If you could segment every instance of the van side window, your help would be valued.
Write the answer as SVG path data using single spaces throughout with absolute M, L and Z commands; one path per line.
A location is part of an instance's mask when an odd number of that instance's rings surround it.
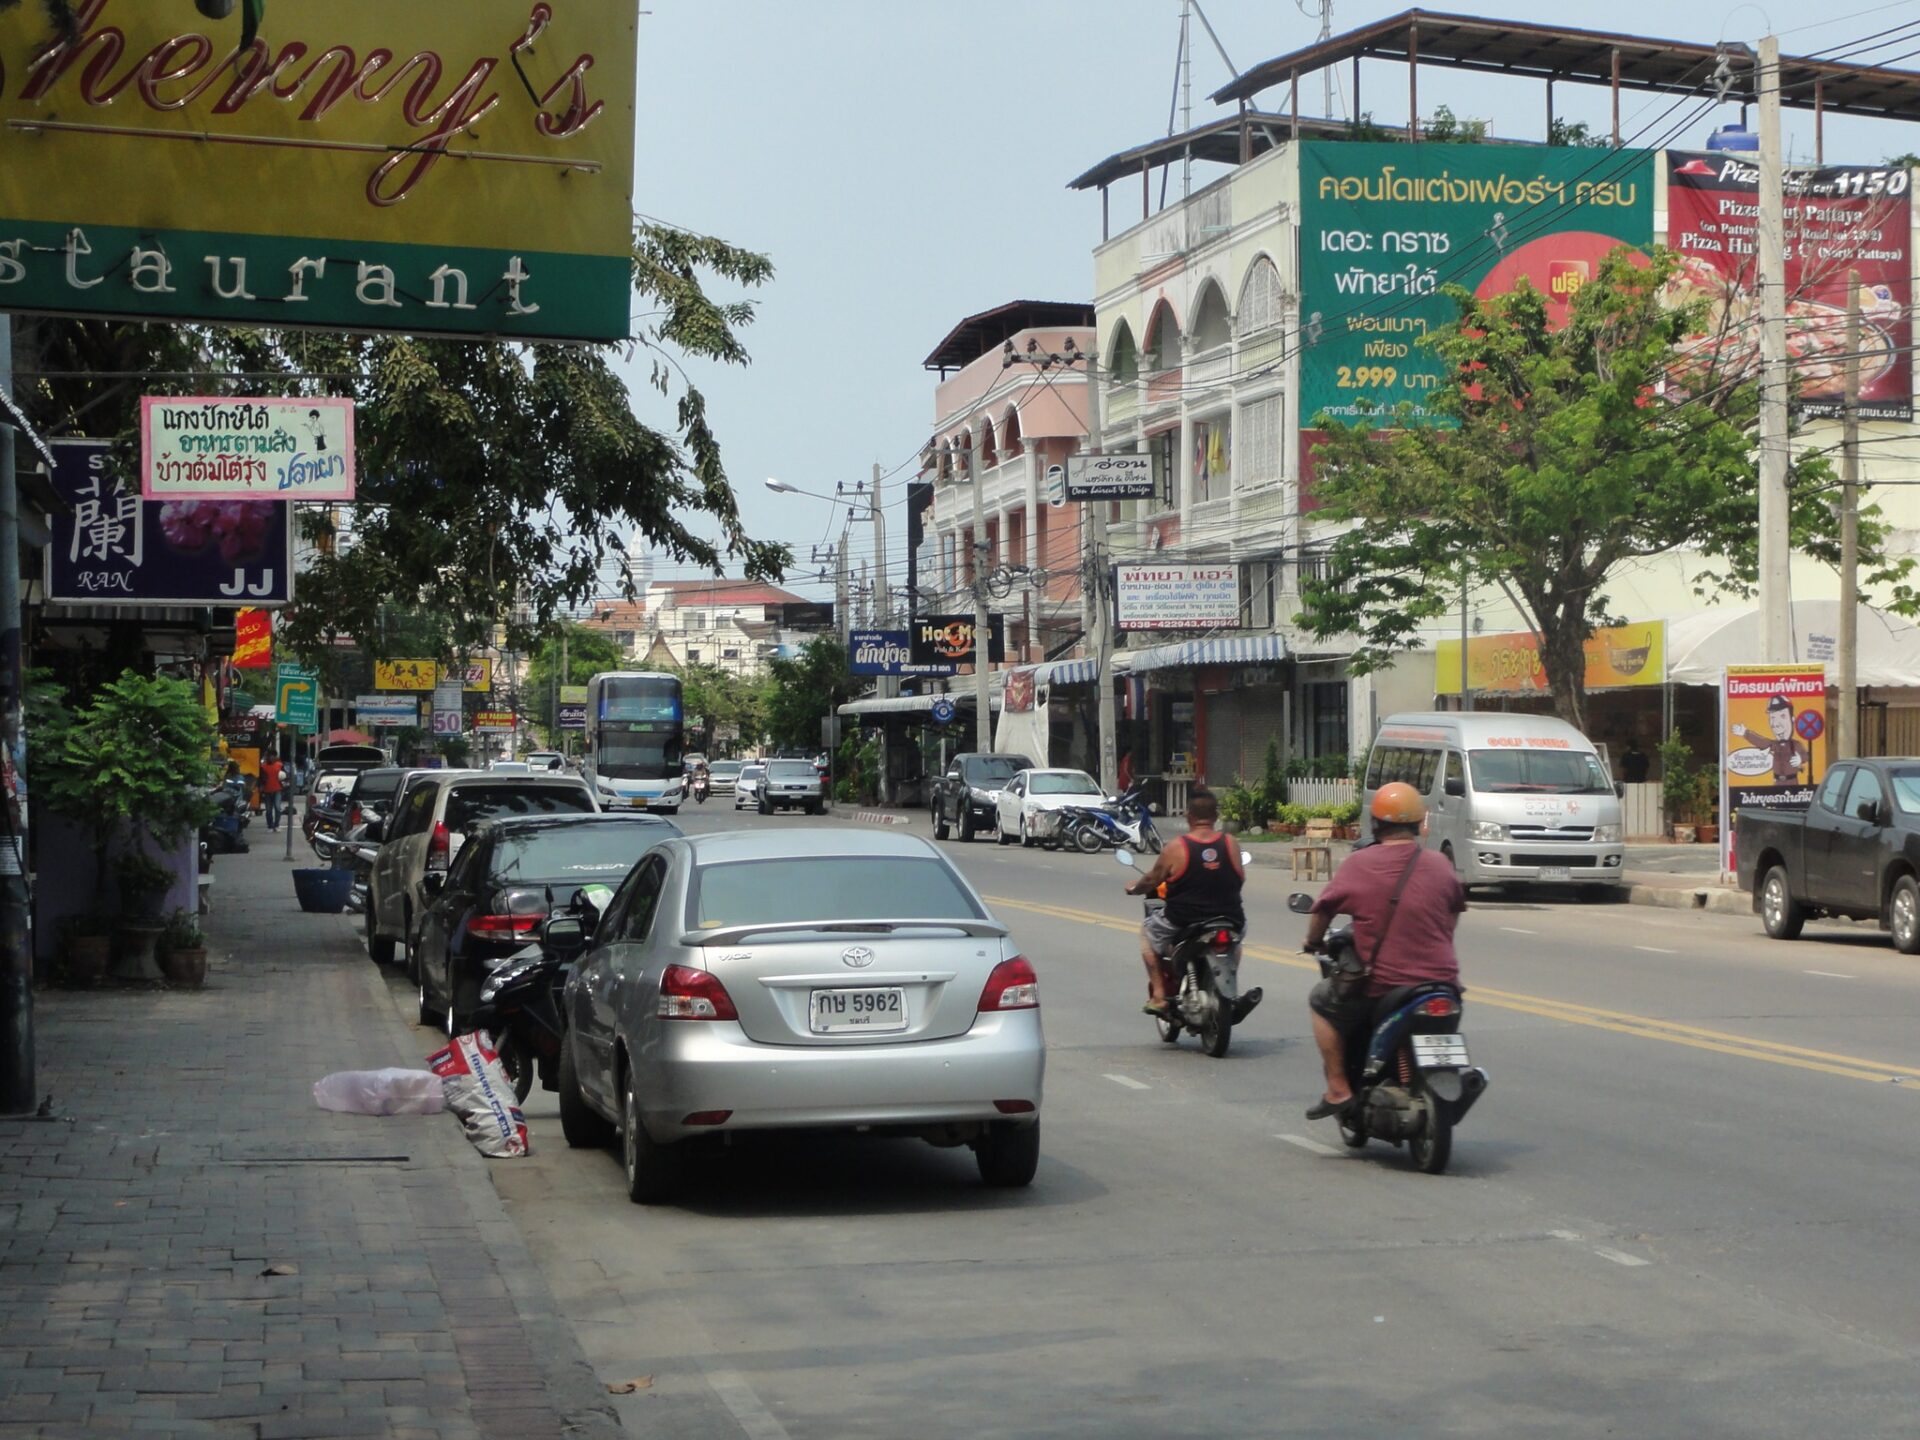
M 1463 757 L 1458 751 L 1448 751 L 1446 759 L 1446 780 L 1450 783 L 1457 780 L 1464 786 L 1466 782 L 1466 772 Z

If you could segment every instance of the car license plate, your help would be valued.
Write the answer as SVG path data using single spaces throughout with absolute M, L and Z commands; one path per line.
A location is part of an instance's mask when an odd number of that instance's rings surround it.
M 871 1033 L 904 1030 L 907 1026 L 907 1015 L 903 989 L 898 987 L 866 987 L 868 988 L 813 990 L 810 999 L 810 1028 L 814 1034 Z
M 1539 867 L 1537 874 L 1537 878 L 1542 881 L 1568 881 L 1572 878 L 1570 867 Z
M 1423 1068 L 1465 1067 L 1469 1064 L 1467 1047 L 1463 1036 L 1455 1034 L 1416 1034 L 1410 1038 L 1416 1063 Z

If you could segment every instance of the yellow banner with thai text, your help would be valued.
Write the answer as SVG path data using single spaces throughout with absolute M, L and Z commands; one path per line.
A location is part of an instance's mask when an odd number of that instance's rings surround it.
M 1596 629 L 1585 643 L 1585 688 L 1589 691 L 1659 685 L 1666 680 L 1666 622 L 1654 620 Z M 1470 637 L 1467 650 L 1467 685 L 1474 694 L 1546 694 L 1548 686 L 1536 636 L 1526 631 Z M 1435 662 L 1435 694 L 1458 696 L 1461 691 L 1460 640 L 1441 640 Z

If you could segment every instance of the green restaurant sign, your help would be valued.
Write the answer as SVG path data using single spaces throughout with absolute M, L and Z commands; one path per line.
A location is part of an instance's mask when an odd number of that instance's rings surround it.
M 1483 297 L 1512 290 L 1524 279 L 1547 296 L 1556 319 L 1606 254 L 1622 244 L 1643 250 L 1652 243 L 1654 160 L 1652 151 L 1520 147 L 1496 145 L 1305 142 L 1301 148 L 1300 284 L 1303 343 L 1300 414 L 1303 427 L 1314 427 L 1322 416 L 1348 424 L 1410 404 L 1411 423 L 1432 422 L 1423 398 L 1443 383 L 1441 365 L 1421 339 L 1454 319 L 1457 310 L 1442 288 L 1452 283 Z

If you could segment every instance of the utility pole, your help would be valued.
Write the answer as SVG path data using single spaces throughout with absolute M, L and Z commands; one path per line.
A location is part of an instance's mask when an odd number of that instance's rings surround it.
M 1192 129 L 1190 24 L 1191 14 L 1191 0 L 1183 0 L 1180 34 L 1181 88 L 1181 133 L 1185 134 Z M 1190 144 L 1183 152 L 1182 160 L 1183 174 L 1183 199 L 1191 198 L 1191 149 Z
M 842 537 L 834 546 L 836 610 L 836 624 L 840 641 L 843 647 L 849 645 L 851 625 L 848 611 L 849 591 L 847 563 L 846 537 L 844 531 Z
M 561 632 L 562 653 L 561 686 L 570 686 L 570 632 L 564 625 Z M 564 755 L 570 753 L 570 738 L 567 732 L 560 727 L 559 703 L 556 696 L 554 712 L 555 727 L 560 739 L 560 749 Z
M 1842 458 L 1840 612 L 1837 641 L 1838 679 L 1838 713 L 1835 718 L 1833 759 L 1852 759 L 1859 750 L 1857 679 L 1859 417 L 1858 410 L 1861 375 L 1861 283 L 1857 271 L 1849 270 L 1844 389 Z
M 875 604 L 873 619 L 875 626 L 885 627 L 891 618 L 891 593 L 889 587 L 885 526 L 881 498 L 882 468 L 876 461 L 872 467 L 872 482 L 869 501 L 873 526 L 875 583 Z M 897 677 L 880 676 L 876 686 L 877 695 L 889 698 L 897 692 Z
M 1778 37 L 1766 36 L 1760 41 L 1758 79 L 1759 108 L 1758 281 L 1760 291 L 1762 372 L 1759 405 L 1759 533 L 1758 574 L 1761 660 L 1778 663 L 1792 659 L 1793 639 L 1790 601 L 1790 548 L 1787 480 L 1788 378 L 1785 317 L 1784 210 L 1779 51 Z
M 1104 794 L 1113 795 L 1118 790 L 1117 717 L 1113 682 L 1113 628 L 1107 580 L 1108 501 L 1098 499 L 1082 503 L 1088 506 L 1090 570 L 1083 582 L 1092 586 L 1093 606 L 1099 778 Z M 1102 414 L 1098 358 L 1093 354 L 1085 355 L 1085 392 L 1089 452 L 1099 454 L 1102 442 Z
M 990 652 L 991 629 L 988 609 L 986 581 L 990 552 L 986 537 L 982 491 L 979 426 L 977 421 L 970 431 L 967 464 L 972 497 L 973 547 L 975 561 L 972 587 L 974 603 L 973 659 L 975 676 L 976 720 L 976 748 L 983 753 L 992 751 L 992 729 L 988 668 Z
M 32 1114 L 37 1104 L 32 996 L 32 955 L 29 932 L 25 837 L 13 795 L 0 793 L 7 823 L 0 842 L 0 954 L 0 1115 Z M 15 429 L 5 416 L 0 416 L 0 743 L 10 770 L 21 733 L 21 631 Z M 13 383 L 10 316 L 0 312 L 0 393 L 12 399 Z
M 1472 710 L 1472 700 L 1469 682 L 1469 580 L 1467 567 L 1463 564 L 1461 586 L 1460 634 L 1460 711 Z

